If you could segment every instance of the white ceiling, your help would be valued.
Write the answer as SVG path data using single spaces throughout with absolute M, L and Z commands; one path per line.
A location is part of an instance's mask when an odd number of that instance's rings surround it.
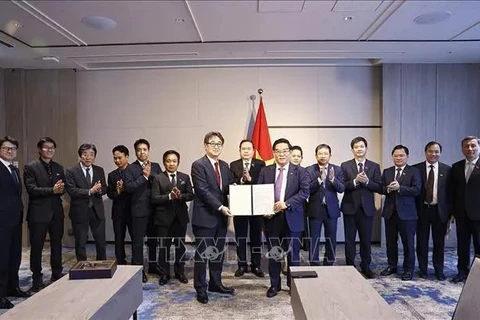
M 148 1 L 57 1 L 0 1 L 0 66 L 11 68 L 73 68 L 89 70 L 202 66 L 315 65 L 366 65 L 401 62 L 412 63 L 428 62 L 437 63 L 480 62 L 480 1 L 465 1 L 371 0 L 367 1 L 271 0 L 213 1 L 197 0 Z M 117 27 L 111 30 L 96 30 L 80 22 L 86 16 L 103 16 L 116 21 Z M 449 19 L 433 24 L 422 25 L 414 22 L 415 18 L 423 14 L 437 14 L 451 15 Z M 41 60 L 46 56 L 58 58 L 59 62 Z

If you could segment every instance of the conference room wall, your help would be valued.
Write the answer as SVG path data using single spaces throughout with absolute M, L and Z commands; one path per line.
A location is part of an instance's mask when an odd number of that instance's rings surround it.
M 294 67 L 290 68 L 222 68 L 200 69 L 109 71 L 77 72 L 78 143 L 90 141 L 95 143 L 99 151 L 96 162 L 108 171 L 114 169 L 110 150 L 117 144 L 126 144 L 132 153 L 131 160 L 134 161 L 133 142 L 142 136 L 151 142 L 151 160 L 161 162 L 162 153 L 168 149 L 175 149 L 181 153 L 180 170 L 189 173 L 192 162 L 204 155 L 203 136 L 210 130 L 219 130 L 225 137 L 222 159 L 228 162 L 238 159 L 238 143 L 245 135 L 252 103 L 249 97 L 260 88 L 264 89 L 264 105 L 272 141 L 279 137 L 286 137 L 294 144 L 300 144 L 305 151 L 305 166 L 314 163 L 314 147 L 324 141 L 332 146 L 334 155 L 332 162 L 339 163 L 351 158 L 349 143 L 354 136 L 365 135 L 371 143 L 370 159 L 377 161 L 381 160 L 381 102 L 381 67 Z M 339 240 L 343 242 L 343 227 L 339 228 Z M 108 238 L 112 238 L 111 228 L 107 226 L 109 233 Z M 259 101 L 258 97 L 254 104 L 257 109 Z M 367 125 L 374 128 L 360 128 Z
M 0 136 L 5 136 L 6 132 L 6 119 L 5 115 L 6 111 L 5 104 L 5 97 L 4 76 L 4 71 L 1 67 L 0 70 Z

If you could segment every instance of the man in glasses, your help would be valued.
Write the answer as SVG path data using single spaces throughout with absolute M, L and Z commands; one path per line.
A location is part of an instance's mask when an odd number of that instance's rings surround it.
M 44 137 L 39 140 L 37 144 L 37 148 L 39 155 L 39 159 L 33 161 L 26 165 L 24 169 L 24 178 L 25 186 L 29 196 L 27 219 L 29 228 L 30 242 L 31 247 L 30 254 L 30 268 L 32 272 L 32 291 L 36 292 L 44 288 L 42 269 L 42 253 L 47 232 L 49 233 L 51 258 L 50 260 L 52 273 L 51 276 L 51 281 L 55 281 L 62 277 L 62 239 L 64 231 L 64 214 L 61 196 L 65 193 L 64 184 L 65 178 L 63 166 L 53 160 L 56 148 L 56 143 L 51 137 Z
M 19 142 L 12 137 L 6 136 L 0 139 L 0 241 L 0 309 L 11 309 L 14 305 L 5 297 L 9 296 L 20 297 L 27 297 L 31 295 L 20 290 L 18 273 L 21 261 L 22 229 L 23 204 L 21 197 L 21 181 L 19 172 L 13 162 L 17 155 L 17 150 L 19 146 Z
M 232 216 L 228 206 L 228 189 L 233 180 L 228 164 L 219 159 L 223 149 L 224 139 L 220 132 L 208 132 L 204 138 L 204 146 L 206 154 L 192 164 L 191 173 L 195 194 L 192 217 L 192 226 L 197 248 L 195 255 L 194 274 L 194 287 L 197 293 L 196 300 L 203 304 L 208 303 L 207 291 L 225 294 L 234 294 L 234 288 L 223 286 L 221 274 L 223 266 L 225 239 L 227 231 L 228 217 Z M 206 272 L 208 262 L 210 278 L 207 286 Z

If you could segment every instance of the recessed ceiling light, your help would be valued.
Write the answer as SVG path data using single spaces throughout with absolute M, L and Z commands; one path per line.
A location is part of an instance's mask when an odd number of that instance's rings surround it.
M 354 20 L 354 16 L 347 16 L 343 19 L 346 21 L 349 21 Z
M 106 17 L 96 16 L 88 16 L 81 19 L 81 22 L 90 27 L 99 30 L 109 30 L 114 29 L 117 25 L 117 23 L 111 19 Z
M 184 19 L 178 18 L 174 20 L 176 21 L 175 22 L 179 23 L 183 23 L 186 21 Z
M 24 26 L 22 24 L 18 22 L 14 22 L 13 25 L 13 26 L 17 28 L 21 28 Z
M 439 11 L 441 12 L 432 12 L 424 14 L 417 16 L 414 20 L 415 23 L 421 25 L 429 25 L 438 23 L 446 20 L 450 18 L 452 14 L 450 13 L 452 12 L 444 11 L 445 12 Z

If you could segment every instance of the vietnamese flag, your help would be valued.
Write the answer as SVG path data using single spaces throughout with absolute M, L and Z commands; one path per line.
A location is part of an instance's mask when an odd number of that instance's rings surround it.
M 260 102 L 259 107 L 256 118 L 252 136 L 252 140 L 256 149 L 255 154 L 256 158 L 264 161 L 268 164 L 273 163 L 274 156 L 273 155 L 272 146 L 268 129 L 268 127 L 264 109 L 262 96 L 260 98 Z

